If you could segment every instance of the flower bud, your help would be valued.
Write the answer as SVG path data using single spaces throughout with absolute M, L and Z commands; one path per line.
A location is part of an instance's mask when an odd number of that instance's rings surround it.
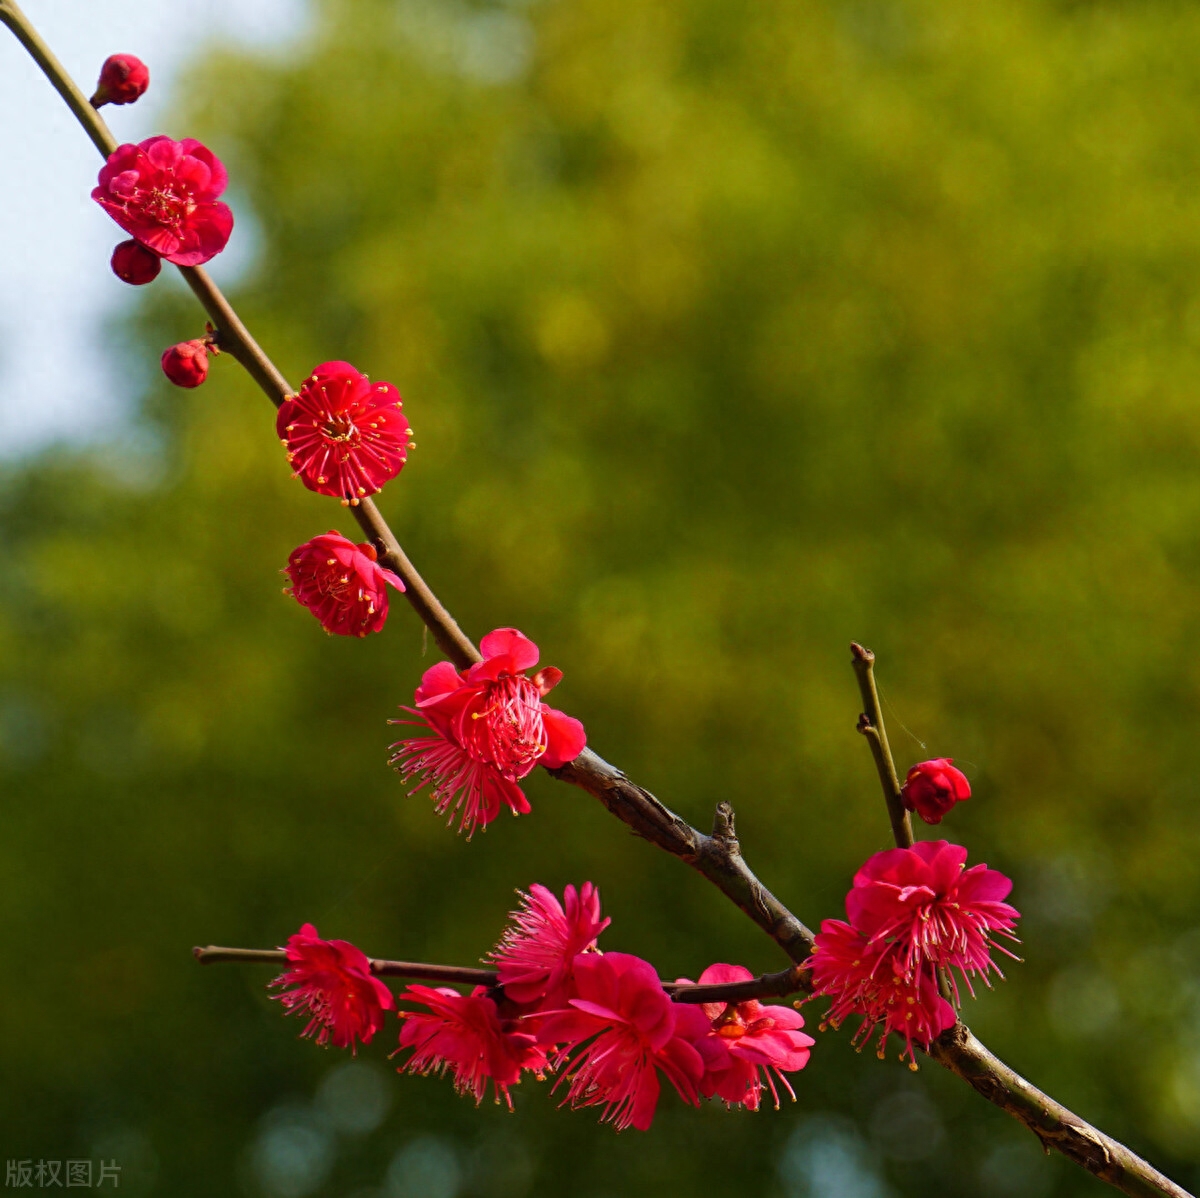
M 109 57 L 103 64 L 96 91 L 90 102 L 97 109 L 107 103 L 122 105 L 134 102 L 146 91 L 149 83 L 149 68 L 135 56 L 127 54 L 117 54 Z
M 161 271 L 161 257 L 134 239 L 130 239 L 117 245 L 112 254 L 111 263 L 112 270 L 117 277 L 126 283 L 137 286 L 147 284 L 155 279 Z
M 957 802 L 965 801 L 971 794 L 970 785 L 964 774 L 953 766 L 952 759 L 932 759 L 913 766 L 908 773 L 900 795 L 907 810 L 914 811 L 928 824 L 938 824 Z
M 205 381 L 208 371 L 208 348 L 204 339 L 196 339 L 177 344 L 168 348 L 162 355 L 161 363 L 163 371 L 171 382 L 180 387 L 189 388 L 197 387 Z

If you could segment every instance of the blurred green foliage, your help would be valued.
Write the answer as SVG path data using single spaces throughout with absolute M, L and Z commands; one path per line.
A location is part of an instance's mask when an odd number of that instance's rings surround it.
M 171 134 L 200 136 L 225 160 L 261 235 L 256 268 L 235 299 L 260 340 L 296 382 L 319 361 L 342 357 L 401 386 L 419 446 L 381 504 L 418 566 L 471 634 L 516 624 L 566 676 L 555 702 L 585 720 L 593 745 L 702 827 L 721 798 L 736 804 L 745 852 L 764 880 L 810 924 L 838 914 L 853 869 L 888 840 L 847 657 L 851 638 L 875 648 L 901 769 L 924 756 L 954 756 L 976 788 L 943 831 L 1016 879 L 1026 960 L 965 1013 L 984 1040 L 1031 1079 L 1192 1186 L 1200 1185 L 1200 783 L 1196 760 L 1200 562 L 1200 9 L 1180 3 L 948 0 L 550 0 L 524 5 L 326 0 L 310 41 L 287 60 L 203 55 Z M 493 943 L 518 885 L 596 880 L 614 922 L 605 941 L 692 977 L 713 959 L 778 969 L 776 949 L 700 878 L 638 841 L 582 793 L 531 777 L 534 815 L 458 840 L 387 770 L 388 720 L 435 656 L 402 600 L 383 634 L 364 642 L 329 639 L 280 589 L 278 570 L 298 542 L 350 518 L 290 480 L 265 401 L 228 359 L 198 393 L 151 382 L 127 437 L 92 453 L 46 453 L 0 479 L 0 747 L 4 1066 L 4 1157 L 116 1156 L 130 1195 L 581 1195 L 1069 1195 L 1107 1192 L 936 1067 L 909 1072 L 850 1052 L 848 1030 L 822 1035 L 793 1105 L 754 1116 L 664 1102 L 651 1133 L 617 1135 L 526 1085 L 515 1115 L 455 1098 L 447 1082 L 395 1077 L 377 1041 L 354 1068 L 302 1041 L 263 994 L 268 971 L 195 967 L 192 943 L 278 944 L 305 919 L 376 954 L 472 963 Z M 201 317 L 181 286 L 163 278 L 127 332 L 132 394 L 168 341 L 197 335 Z

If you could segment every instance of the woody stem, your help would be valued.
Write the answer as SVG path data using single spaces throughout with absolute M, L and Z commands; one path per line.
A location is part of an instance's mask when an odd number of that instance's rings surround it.
M 765 997 L 785 997 L 804 989 L 801 970 L 794 966 L 788 969 L 739 982 L 715 984 L 696 984 L 664 981 L 661 986 L 677 1001 L 694 1004 L 721 1001 L 736 1002 Z M 499 987 L 498 974 L 494 970 L 382 959 L 369 958 L 370 970 L 374 975 L 494 988 Z M 230 963 L 286 966 L 288 959 L 285 949 L 266 950 L 209 946 L 193 948 L 193 955 L 200 964 Z

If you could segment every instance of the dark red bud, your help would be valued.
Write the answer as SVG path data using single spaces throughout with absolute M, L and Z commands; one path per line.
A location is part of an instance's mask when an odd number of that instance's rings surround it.
M 117 54 L 109 57 L 102 66 L 96 91 L 90 101 L 93 107 L 98 108 L 107 103 L 122 105 L 134 102 L 146 91 L 149 83 L 149 69 L 137 56 L 126 54 Z
M 162 369 L 170 381 L 179 387 L 190 388 L 197 387 L 205 381 L 208 371 L 208 348 L 204 340 L 196 339 L 171 346 L 163 353 L 161 361 Z
M 112 254 L 111 265 L 114 274 L 123 281 L 134 286 L 147 284 L 155 279 L 161 271 L 161 258 L 151 250 L 136 240 L 131 239 L 117 245 Z

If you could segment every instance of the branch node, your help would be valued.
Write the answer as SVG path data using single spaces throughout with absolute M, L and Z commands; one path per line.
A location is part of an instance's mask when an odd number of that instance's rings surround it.
M 730 802 L 722 801 L 717 805 L 714 817 L 712 836 L 728 853 L 738 853 L 740 848 L 735 828 L 735 814 Z

